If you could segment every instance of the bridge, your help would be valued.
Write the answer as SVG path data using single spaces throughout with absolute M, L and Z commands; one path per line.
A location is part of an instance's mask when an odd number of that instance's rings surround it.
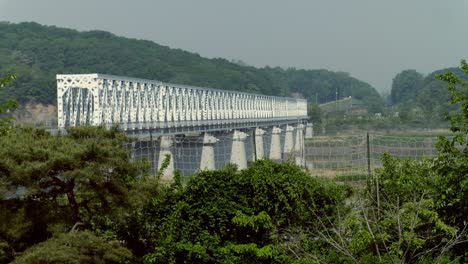
M 303 165 L 304 135 L 311 138 L 312 126 L 306 123 L 307 117 L 307 101 L 302 99 L 279 97 L 166 83 L 158 81 L 100 74 L 71 74 L 69 75 L 57 75 L 57 91 L 58 125 L 61 130 L 70 127 L 88 125 L 97 126 L 101 125 L 110 126 L 116 125 L 128 135 L 138 139 L 131 143 L 132 154 L 138 148 L 145 144 L 144 156 L 153 162 L 154 169 L 159 168 L 166 154 L 173 156 L 165 175 L 170 176 L 178 166 L 174 166 L 175 155 L 176 145 L 186 139 L 192 140 L 197 147 L 196 155 L 188 154 L 193 160 L 200 156 L 199 166 L 191 166 L 193 171 L 197 169 L 214 169 L 225 164 L 217 162 L 215 152 L 221 152 L 215 147 L 220 144 L 220 138 L 229 140 L 229 147 L 225 147 L 222 151 L 231 153 L 224 163 L 228 162 L 235 163 L 241 169 L 247 167 L 248 161 L 263 158 L 275 160 L 295 159 L 299 165 Z M 247 136 L 252 136 L 252 140 L 246 142 Z

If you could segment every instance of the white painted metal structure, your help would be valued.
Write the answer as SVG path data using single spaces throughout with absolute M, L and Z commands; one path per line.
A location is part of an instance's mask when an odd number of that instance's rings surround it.
M 123 125 L 125 130 L 130 129 L 153 129 L 164 126 L 181 127 L 197 124 L 210 125 L 224 123 L 234 123 L 248 120 L 265 121 L 303 120 L 307 118 L 307 100 L 286 98 L 230 91 L 219 90 L 166 83 L 155 81 L 100 74 L 75 74 L 73 75 L 57 75 L 58 123 L 59 128 L 87 125 L 101 125 L 118 124 Z M 132 124 L 131 128 L 126 126 Z

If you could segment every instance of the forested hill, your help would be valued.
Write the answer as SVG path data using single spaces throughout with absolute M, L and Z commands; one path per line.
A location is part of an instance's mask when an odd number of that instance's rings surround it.
M 105 31 L 94 31 L 84 32 L 30 23 L 13 24 L 6 22 L 0 22 L 0 74 L 15 73 L 20 77 L 10 88 L 0 92 L 0 101 L 12 97 L 21 102 L 33 101 L 55 105 L 56 97 L 55 74 L 60 73 L 101 73 L 159 80 L 167 82 L 242 91 L 253 92 L 272 95 L 289 96 L 294 93 L 301 93 L 311 102 L 323 103 L 334 99 L 337 90 L 339 99 L 348 96 L 361 100 L 373 110 L 377 112 L 382 105 L 382 99 L 373 87 L 344 73 L 325 70 L 303 70 L 275 68 L 257 68 L 230 62 L 225 59 L 208 59 L 192 53 L 159 45 L 150 41 L 119 37 Z
M 458 105 L 449 105 L 450 95 L 446 83 L 436 78 L 436 74 L 442 74 L 447 72 L 451 72 L 464 81 L 468 81 L 468 77 L 463 72 L 460 68 L 448 68 L 435 71 L 426 76 L 414 70 L 405 70 L 397 74 L 393 80 L 391 94 L 391 104 L 395 107 L 403 114 L 402 118 L 412 121 L 425 123 L 430 122 L 435 123 L 445 121 L 445 114 L 457 109 Z

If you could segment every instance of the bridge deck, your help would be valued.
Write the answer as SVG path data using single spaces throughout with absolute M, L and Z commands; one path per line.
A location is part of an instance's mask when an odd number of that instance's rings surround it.
M 165 122 L 160 124 L 156 123 L 146 124 L 148 123 L 140 123 L 134 124 L 132 123 L 118 124 L 119 128 L 126 132 L 130 137 L 147 137 L 151 134 L 152 136 L 165 135 L 187 134 L 191 133 L 208 132 L 228 130 L 256 128 L 276 126 L 282 126 L 290 124 L 294 124 L 305 123 L 306 117 L 301 118 L 257 120 L 258 119 L 227 120 L 216 120 L 216 122 L 208 121 L 191 121 Z

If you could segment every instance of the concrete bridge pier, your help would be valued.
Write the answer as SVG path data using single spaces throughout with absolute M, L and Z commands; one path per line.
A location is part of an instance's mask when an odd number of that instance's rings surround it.
M 234 130 L 233 135 L 233 139 L 231 153 L 231 163 L 235 164 L 237 165 L 239 170 L 246 169 L 247 167 L 247 161 L 245 147 L 245 141 L 247 137 L 247 134 L 243 132 L 236 130 Z
M 296 130 L 295 150 L 295 161 L 296 165 L 303 167 L 305 165 L 304 154 L 305 147 L 304 140 L 304 125 L 302 124 L 298 124 Z
M 285 136 L 284 149 L 283 151 L 285 160 L 289 161 L 290 159 L 291 161 L 293 150 L 294 152 L 294 144 L 293 137 L 294 127 L 287 125 L 285 131 Z
M 173 179 L 174 171 L 174 156 L 171 150 L 171 149 L 173 142 L 173 138 L 170 136 L 161 136 L 160 138 L 161 144 L 160 142 L 160 147 L 158 163 L 158 170 L 160 170 L 165 159 L 166 155 L 170 155 L 170 161 L 168 166 L 164 171 L 162 178 L 171 180 Z
M 256 158 L 257 160 L 264 159 L 264 151 L 263 136 L 266 132 L 265 130 L 258 128 L 256 128 L 255 131 L 255 144 Z
M 219 140 L 213 136 L 208 133 L 204 133 L 202 152 L 200 166 L 200 170 L 214 170 L 215 168 L 214 144 L 218 142 Z
M 271 146 L 270 148 L 269 159 L 273 161 L 281 161 L 281 143 L 280 138 L 282 129 L 281 131 L 281 129 L 277 127 L 273 127 L 272 130 Z
M 131 143 L 130 155 L 130 159 L 132 160 L 136 160 L 136 153 L 135 155 L 136 147 L 136 143 L 137 142 L 133 141 Z
M 313 124 L 311 123 L 307 123 L 306 128 L 305 135 L 305 139 L 312 139 L 313 137 Z

